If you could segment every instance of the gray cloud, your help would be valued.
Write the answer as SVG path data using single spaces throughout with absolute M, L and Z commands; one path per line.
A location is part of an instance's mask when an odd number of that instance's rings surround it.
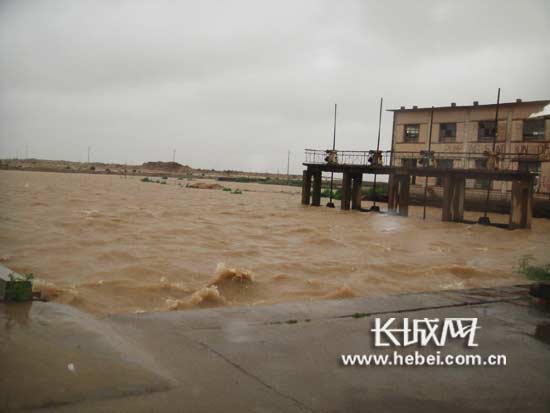
M 285 169 L 287 149 L 293 150 L 292 171 L 299 172 L 303 147 L 328 147 L 331 143 L 333 102 L 339 103 L 338 147 L 345 149 L 368 149 L 375 145 L 379 96 L 384 96 L 386 107 L 417 104 L 428 105 L 494 101 L 497 87 L 502 87 L 504 100 L 550 98 L 549 5 L 544 1 L 512 1 L 288 1 L 124 1 L 0 1 L 0 157 L 12 157 L 28 144 L 31 157 L 85 160 L 87 146 L 91 144 L 94 161 L 138 162 L 170 159 L 173 147 L 177 149 L 178 161 L 198 167 L 265 170 Z M 384 147 L 390 143 L 391 114 L 385 114 L 383 128 Z

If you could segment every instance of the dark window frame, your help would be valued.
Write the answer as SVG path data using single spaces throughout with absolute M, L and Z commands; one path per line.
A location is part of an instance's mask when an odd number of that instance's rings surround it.
M 481 121 L 478 121 L 478 142 L 492 142 L 494 138 L 497 131 L 496 128 L 496 124 L 494 120 L 485 120 Z M 486 124 L 493 125 L 488 128 Z M 483 135 L 482 133 L 483 130 Z
M 439 124 L 439 142 L 454 142 L 456 141 L 456 137 L 457 123 L 455 122 L 445 122 Z M 441 131 L 445 131 L 444 135 Z M 447 127 L 451 126 L 452 125 L 450 129 Z
M 406 124 L 404 125 L 403 136 L 404 142 L 419 142 L 420 130 L 420 124 Z M 415 137 L 410 137 L 408 133 L 407 132 L 407 128 L 415 128 L 417 129 L 417 133 Z
M 522 131 L 522 136 L 524 141 L 539 141 L 545 139 L 546 127 L 546 118 L 540 119 L 527 119 L 523 120 Z M 535 128 L 531 127 L 532 128 L 525 128 L 530 124 L 534 124 L 537 123 L 542 123 L 542 134 L 537 134 L 534 132 Z M 526 131 L 526 129 L 531 129 L 529 130 Z

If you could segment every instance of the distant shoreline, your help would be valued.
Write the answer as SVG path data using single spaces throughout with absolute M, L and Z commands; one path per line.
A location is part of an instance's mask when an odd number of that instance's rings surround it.
M 79 162 L 59 160 L 25 159 L 0 159 L 0 170 L 73 173 L 80 173 L 98 175 L 143 176 L 166 176 L 176 178 L 212 179 L 229 181 L 235 179 L 239 182 L 254 182 L 262 180 L 279 180 L 283 186 L 288 179 L 295 182 L 302 179 L 302 175 L 292 175 L 241 171 L 229 170 L 221 171 L 213 169 L 198 169 L 172 162 L 147 162 L 141 165 L 127 165 L 115 163 L 88 162 Z

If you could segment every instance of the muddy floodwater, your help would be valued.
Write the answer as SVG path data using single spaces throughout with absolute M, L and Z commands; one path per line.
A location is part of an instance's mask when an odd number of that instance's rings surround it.
M 35 287 L 48 299 L 70 304 L 96 314 L 178 310 L 210 306 L 255 305 L 297 300 L 325 299 L 516 284 L 526 280 L 513 272 L 521 255 L 532 255 L 542 263 L 548 262 L 550 249 L 550 220 L 534 219 L 532 230 L 511 231 L 490 227 L 439 222 L 440 209 L 429 208 L 427 221 L 421 220 L 422 208 L 412 207 L 409 218 L 300 206 L 300 188 L 257 184 L 223 183 L 226 187 L 242 189 L 242 195 L 221 190 L 185 188 L 196 181 L 168 179 L 166 184 L 140 182 L 142 178 L 101 175 L 0 171 L 0 263 L 21 273 L 35 273 Z M 491 215 L 493 221 L 506 222 L 507 216 Z M 476 219 L 480 213 L 467 213 L 467 218 Z

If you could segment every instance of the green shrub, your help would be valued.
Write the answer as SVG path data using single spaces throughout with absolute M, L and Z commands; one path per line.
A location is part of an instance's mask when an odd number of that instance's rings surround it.
M 376 194 L 379 196 L 386 196 L 387 194 L 387 186 L 382 186 L 378 184 L 377 183 L 376 190 Z M 369 188 L 363 191 L 362 192 L 363 197 L 372 198 L 373 194 L 374 194 L 373 187 L 369 187 Z
M 231 192 L 232 191 L 231 188 L 225 187 L 224 186 L 223 191 L 227 192 Z
M 242 191 L 241 190 L 237 188 L 238 189 L 236 189 L 231 193 L 234 194 L 242 194 Z
M 154 181 L 149 178 L 149 177 L 145 177 L 140 180 L 143 182 L 152 182 Z
M 516 272 L 525 276 L 529 279 L 535 281 L 550 281 L 550 264 L 540 266 L 532 265 L 531 262 L 535 260 L 532 256 L 526 255 L 521 258 L 517 267 Z
M 332 198 L 336 200 L 341 200 L 342 196 L 340 190 L 333 190 L 332 193 Z M 325 189 L 321 192 L 321 196 L 327 198 L 331 197 L 330 196 L 330 189 Z

